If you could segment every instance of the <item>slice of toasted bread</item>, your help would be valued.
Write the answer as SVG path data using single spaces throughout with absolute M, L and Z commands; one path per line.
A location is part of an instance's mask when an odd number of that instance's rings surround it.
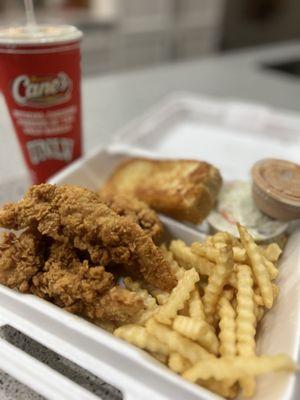
M 140 158 L 126 160 L 117 168 L 101 190 L 104 193 L 120 193 L 132 195 L 145 202 L 154 209 L 180 220 L 184 220 L 196 223 L 201 222 L 208 214 L 214 205 L 223 180 L 218 170 L 214 167 L 206 162 L 191 160 L 156 160 Z

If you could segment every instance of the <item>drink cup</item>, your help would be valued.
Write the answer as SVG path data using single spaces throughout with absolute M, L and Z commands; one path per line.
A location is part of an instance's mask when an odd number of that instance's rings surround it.
M 40 183 L 46 181 L 49 177 L 80 156 L 82 152 L 81 117 L 81 94 L 80 45 L 82 34 L 79 30 L 71 26 L 58 26 L 36 25 L 37 26 L 13 27 L 0 30 L 0 89 L 3 93 L 22 151 L 25 160 L 31 175 L 33 183 Z

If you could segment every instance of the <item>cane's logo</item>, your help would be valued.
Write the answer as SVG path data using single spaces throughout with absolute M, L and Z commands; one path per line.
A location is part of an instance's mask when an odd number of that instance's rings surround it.
M 25 106 L 37 107 L 44 106 L 51 106 L 65 102 L 70 99 L 72 88 L 72 82 L 68 75 L 64 72 L 60 72 L 56 75 L 38 76 L 21 75 L 15 78 L 12 84 L 12 94 L 15 101 L 19 104 Z

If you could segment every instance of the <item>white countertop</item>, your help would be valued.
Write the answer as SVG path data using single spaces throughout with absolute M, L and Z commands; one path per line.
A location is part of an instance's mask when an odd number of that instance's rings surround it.
M 189 92 L 196 94 L 230 98 L 263 103 L 271 106 L 300 112 L 300 80 L 284 74 L 263 70 L 260 64 L 264 61 L 279 60 L 295 57 L 300 54 L 300 43 L 291 43 L 285 45 L 256 49 L 252 51 L 240 52 L 182 63 L 153 67 L 142 70 L 119 74 L 88 78 L 83 80 L 83 99 L 84 143 L 87 152 L 100 144 L 108 144 L 114 133 L 121 127 L 169 94 L 180 91 Z M 21 173 L 24 168 L 17 148 L 13 130 L 0 99 L 0 185 L 6 181 Z M 40 398 L 34 396 L 32 392 L 21 386 L 7 375 L 0 372 L 0 399 L 19 399 Z M 7 337 L 9 331 L 0 328 L 0 335 Z M 31 344 L 31 353 L 35 354 L 35 345 Z M 20 339 L 20 348 L 27 339 Z M 104 389 L 109 393 L 109 387 Z M 111 397 L 118 398 L 112 395 L 105 398 Z
M 286 45 L 270 47 L 265 47 L 251 51 L 227 53 L 227 55 L 201 59 L 183 63 L 171 64 L 120 74 L 84 79 L 83 86 L 84 126 L 86 150 L 92 149 L 96 144 L 109 142 L 113 133 L 129 121 L 171 93 L 179 91 L 188 91 L 196 94 L 231 98 L 267 104 L 274 107 L 293 110 L 300 112 L 300 80 L 281 73 L 267 71 L 260 66 L 263 61 L 286 59 L 299 56 L 300 52 L 300 43 L 291 43 Z

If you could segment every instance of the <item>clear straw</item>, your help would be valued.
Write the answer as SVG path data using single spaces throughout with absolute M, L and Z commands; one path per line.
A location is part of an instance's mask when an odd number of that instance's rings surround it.
M 33 0 L 24 0 L 27 24 L 28 27 L 32 27 L 36 25 L 35 13 L 34 12 Z

